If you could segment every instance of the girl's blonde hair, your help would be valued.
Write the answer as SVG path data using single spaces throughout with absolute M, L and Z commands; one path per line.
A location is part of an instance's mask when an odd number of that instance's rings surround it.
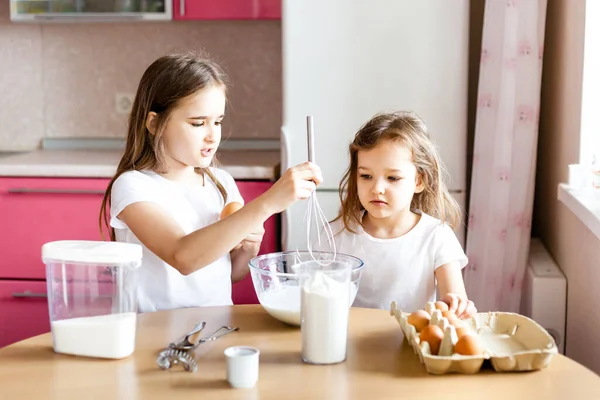
M 202 90 L 219 85 L 226 92 L 227 76 L 215 62 L 191 53 L 167 55 L 159 58 L 148 67 L 141 78 L 129 117 L 125 150 L 117 168 L 115 175 L 111 180 L 103 198 L 99 221 L 101 233 L 104 224 L 109 230 L 111 240 L 115 240 L 114 230 L 110 226 L 109 208 L 112 189 L 115 180 L 125 172 L 135 170 L 150 170 L 158 172 L 166 172 L 166 156 L 164 146 L 163 133 L 172 111 L 176 108 L 181 100 Z M 208 168 L 196 168 L 197 173 L 207 176 L 215 183 L 225 202 L 227 195 L 225 188 Z M 147 130 L 146 123 L 147 117 L 150 112 L 155 112 L 157 116 L 156 132 L 152 134 Z M 217 162 L 213 157 L 213 166 Z
M 454 228 L 460 224 L 461 212 L 459 205 L 451 196 L 443 180 L 442 175 L 444 169 L 436 149 L 429 135 L 426 125 L 417 114 L 410 112 L 379 113 L 361 127 L 349 147 L 350 157 L 350 165 L 340 183 L 340 190 L 341 210 L 335 220 L 343 219 L 344 227 L 349 231 L 355 233 L 354 227 L 362 226 L 361 215 L 364 208 L 359 200 L 357 185 L 358 152 L 371 149 L 385 141 L 397 142 L 408 148 L 413 153 L 413 161 L 424 188 L 422 192 L 414 194 L 411 204 L 411 209 L 418 210 L 437 218 Z

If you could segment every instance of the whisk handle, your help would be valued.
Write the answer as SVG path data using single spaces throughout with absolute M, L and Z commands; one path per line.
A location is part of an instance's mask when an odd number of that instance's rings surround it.
M 307 116 L 307 132 L 308 154 L 308 161 L 314 163 L 315 161 L 314 144 L 314 133 L 313 117 L 311 116 Z

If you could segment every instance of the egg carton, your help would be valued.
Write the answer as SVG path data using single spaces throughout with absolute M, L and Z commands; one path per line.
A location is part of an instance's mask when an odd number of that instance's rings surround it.
M 428 341 L 421 343 L 415 327 L 408 323 L 407 319 L 410 313 L 401 311 L 392 301 L 390 310 L 390 314 L 395 317 L 401 328 L 406 339 L 418 356 L 420 361 L 429 373 L 438 375 L 450 373 L 474 374 L 479 372 L 485 360 L 490 360 L 492 366 L 496 372 L 528 371 L 544 369 L 549 365 L 554 355 L 558 353 L 558 349 L 552 336 L 542 327 L 531 319 L 520 314 L 504 312 L 494 312 L 478 313 L 473 317 L 462 321 L 465 326 L 475 332 L 479 337 L 484 349 L 483 354 L 470 356 L 454 353 L 454 347 L 457 341 L 456 330 L 434 305 L 434 303 L 428 303 L 425 310 L 431 315 L 430 324 L 438 325 L 444 333 L 438 355 L 432 355 Z

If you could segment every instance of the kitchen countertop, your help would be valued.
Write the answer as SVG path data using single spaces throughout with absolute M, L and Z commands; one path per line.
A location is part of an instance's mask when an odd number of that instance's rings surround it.
M 114 174 L 122 153 L 122 150 L 53 150 L 46 149 L 7 155 L 0 158 L 0 176 L 23 177 L 68 177 L 91 178 L 111 178 Z M 228 172 L 237 180 L 275 180 L 278 175 L 280 160 L 280 152 L 275 150 L 222 150 L 217 153 L 218 160 L 222 168 Z
M 137 318 L 135 349 L 133 354 L 122 360 L 104 360 L 53 353 L 51 333 L 47 333 L 0 349 L 0 376 L 3 398 L 44 398 L 171 399 L 278 399 L 367 399 L 414 398 L 476 400 L 539 399 L 598 399 L 600 395 L 600 379 L 597 374 L 561 354 L 556 354 L 547 368 L 537 371 L 518 373 L 495 373 L 489 366 L 474 375 L 457 374 L 429 375 L 410 345 L 404 340 L 401 330 L 389 311 L 351 307 L 350 311 L 347 358 L 345 362 L 333 365 L 309 365 L 301 362 L 301 330 L 284 324 L 267 314 L 260 305 L 235 305 L 235 306 L 188 308 L 139 314 Z M 161 349 L 199 322 L 199 317 L 207 323 L 204 337 L 222 325 L 240 327 L 238 331 L 202 345 L 193 353 L 199 367 L 196 372 L 187 372 L 177 365 L 167 371 L 158 368 L 156 358 Z M 234 345 L 251 346 L 259 349 L 259 380 L 254 388 L 233 390 L 227 385 L 224 349 Z

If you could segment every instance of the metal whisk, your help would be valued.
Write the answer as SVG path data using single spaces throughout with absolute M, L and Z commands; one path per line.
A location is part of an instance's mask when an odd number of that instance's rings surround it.
M 305 216 L 307 223 L 307 227 L 306 231 L 307 237 L 307 248 L 310 255 L 313 260 L 323 266 L 328 265 L 334 261 L 336 257 L 336 247 L 333 233 L 330 225 L 318 202 L 316 191 L 314 191 L 308 200 L 307 210 Z M 311 242 L 311 230 L 313 219 L 315 220 L 316 226 L 317 244 L 320 249 L 322 231 L 324 231 L 333 256 L 332 258 L 324 262 L 315 258 L 313 254 Z M 308 152 L 308 160 L 314 163 L 315 158 L 314 153 L 314 133 L 313 116 L 307 116 L 307 130 Z

